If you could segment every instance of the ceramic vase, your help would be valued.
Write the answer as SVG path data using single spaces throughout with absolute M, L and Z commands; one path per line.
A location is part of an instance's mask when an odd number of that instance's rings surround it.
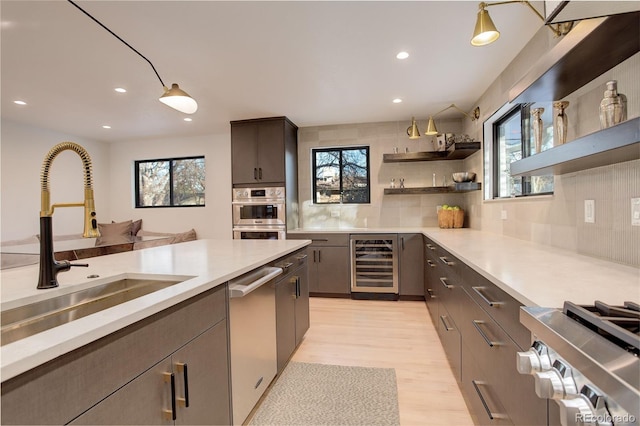
M 617 80 L 611 80 L 606 83 L 606 89 L 604 93 L 604 97 L 601 102 L 600 107 L 600 115 L 601 129 L 607 128 L 626 120 L 627 116 L 626 106 L 627 102 L 626 96 L 617 92 Z
M 544 108 L 535 108 L 531 110 L 532 120 L 531 119 L 534 141 L 535 153 L 540 153 L 542 148 L 542 142 L 543 122 L 541 117 L 544 111 Z
M 555 111 L 554 118 L 554 125 L 556 137 L 556 145 L 561 145 L 566 143 L 567 138 L 567 134 L 568 118 L 565 111 L 569 105 L 569 101 L 560 101 L 552 103 Z

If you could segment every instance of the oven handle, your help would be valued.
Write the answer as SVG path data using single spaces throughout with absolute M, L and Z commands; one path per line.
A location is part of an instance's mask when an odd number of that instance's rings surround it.
M 285 199 L 281 198 L 266 198 L 264 199 L 254 200 L 236 201 L 232 201 L 232 205 L 242 206 L 243 205 L 285 205 Z
M 230 298 L 239 298 L 245 296 L 283 273 L 283 269 L 278 267 L 265 267 L 255 271 L 244 275 L 229 282 Z

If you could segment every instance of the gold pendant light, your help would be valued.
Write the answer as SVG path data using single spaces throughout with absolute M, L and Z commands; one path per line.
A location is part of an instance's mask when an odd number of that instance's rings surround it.
M 500 33 L 496 28 L 486 9 L 486 7 L 506 4 L 519 3 L 525 5 L 539 17 L 543 21 L 545 21 L 544 17 L 533 7 L 529 1 L 519 0 L 511 0 L 507 1 L 502 1 L 491 3 L 480 2 L 476 23 L 471 42 L 472 46 L 485 46 L 495 41 L 500 37 Z M 554 34 L 557 37 L 567 34 L 573 27 L 573 22 L 565 22 L 567 23 L 558 24 L 554 27 L 550 25 L 546 25 Z
M 486 3 L 480 3 L 477 19 L 471 42 L 472 46 L 483 46 L 491 43 L 497 40 L 500 35 L 486 9 Z
M 418 139 L 420 138 L 420 134 L 418 128 L 415 118 L 416 117 L 412 117 L 412 121 L 411 125 L 407 129 L 407 134 L 409 135 L 409 139 L 413 140 Z

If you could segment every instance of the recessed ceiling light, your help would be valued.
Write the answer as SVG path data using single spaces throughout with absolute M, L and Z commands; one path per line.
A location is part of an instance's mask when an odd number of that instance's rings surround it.
M 114 90 L 119 93 L 126 93 L 127 91 L 126 89 L 119 87 L 117 88 L 114 89 Z
M 25 102 L 21 100 L 15 100 L 14 103 L 18 105 L 26 105 L 26 102 Z
M 405 51 L 401 51 L 403 52 L 400 52 L 396 55 L 397 59 L 405 59 L 409 57 L 409 53 Z
M 187 122 L 191 122 L 193 121 L 192 118 L 187 117 L 187 118 L 182 119 Z
M 111 129 L 111 126 L 107 125 L 103 125 L 102 128 L 107 129 Z
M 394 98 L 392 102 L 397 104 L 402 102 L 402 99 L 398 98 Z

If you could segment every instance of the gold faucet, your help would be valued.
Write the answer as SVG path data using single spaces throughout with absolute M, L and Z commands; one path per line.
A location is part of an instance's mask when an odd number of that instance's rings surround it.
M 56 207 L 84 207 L 84 225 L 83 238 L 95 238 L 100 236 L 96 217 L 92 181 L 92 166 L 91 159 L 87 151 L 77 143 L 71 142 L 61 142 L 53 147 L 44 158 L 41 175 L 41 200 L 40 223 L 40 271 L 37 289 L 44 289 L 58 287 L 57 273 L 67 271 L 73 266 L 88 266 L 88 264 L 72 264 L 67 261 L 55 261 L 53 246 L 52 217 Z M 53 161 L 57 155 L 66 150 L 71 150 L 79 155 L 82 161 L 84 172 L 84 203 L 68 203 L 50 204 L 49 171 Z

